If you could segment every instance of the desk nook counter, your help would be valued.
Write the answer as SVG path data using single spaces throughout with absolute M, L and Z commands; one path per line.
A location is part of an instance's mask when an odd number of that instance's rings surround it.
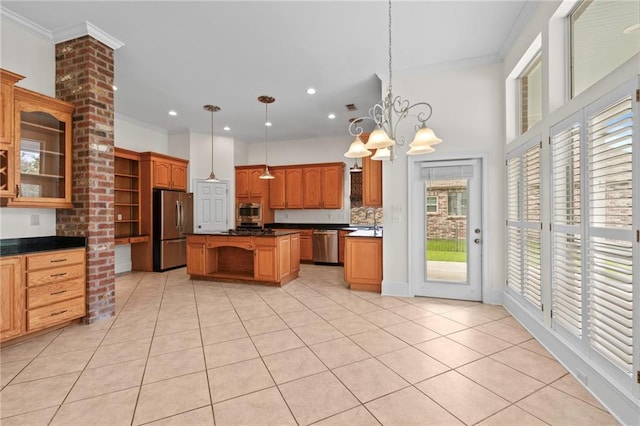
M 196 279 L 207 279 L 225 281 L 254 283 L 278 286 L 282 286 L 298 277 L 300 261 L 300 240 L 298 232 L 278 231 L 268 234 L 246 235 L 237 235 L 233 233 L 199 234 L 187 234 L 187 273 Z

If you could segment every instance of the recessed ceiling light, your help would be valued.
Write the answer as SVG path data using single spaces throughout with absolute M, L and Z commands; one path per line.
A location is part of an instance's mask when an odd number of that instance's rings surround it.
M 312 87 L 311 87 L 306 90 L 306 92 L 307 94 L 312 95 L 316 93 L 316 89 Z
M 177 112 L 173 110 L 172 110 L 167 113 L 171 116 L 177 116 Z
M 640 30 L 640 23 L 636 23 L 636 24 L 631 25 L 623 30 L 623 33 L 626 34 L 632 33 L 632 32 Z
M 337 116 L 333 113 L 330 113 L 328 116 L 329 119 L 335 119 L 336 117 Z
M 265 126 L 269 127 L 272 126 L 272 123 L 268 121 L 266 123 L 265 121 Z
M 118 89 L 119 88 L 115 85 L 112 85 L 112 87 L 113 91 L 117 91 Z
M 230 131 L 231 130 L 229 126 L 225 126 L 223 129 L 226 131 Z

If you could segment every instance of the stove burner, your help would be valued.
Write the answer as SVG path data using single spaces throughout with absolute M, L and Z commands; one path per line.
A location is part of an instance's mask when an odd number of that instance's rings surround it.
M 235 229 L 229 229 L 228 233 L 231 235 L 257 236 L 264 235 L 272 235 L 276 232 L 273 229 L 247 226 L 239 226 Z

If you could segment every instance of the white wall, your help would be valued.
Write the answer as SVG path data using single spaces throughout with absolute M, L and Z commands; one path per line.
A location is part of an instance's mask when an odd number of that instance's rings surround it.
M 343 209 L 339 210 L 312 209 L 306 210 L 276 210 L 275 215 L 275 221 L 281 223 L 327 223 L 342 224 L 349 223 L 350 199 L 349 201 L 350 185 L 348 168 L 353 164 L 353 160 L 345 158 L 343 154 L 347 151 L 353 139 L 348 132 L 348 126 L 345 124 L 345 136 L 335 138 L 321 138 L 301 140 L 277 141 L 268 143 L 268 160 L 269 166 L 334 162 L 346 162 L 343 193 Z M 264 143 L 248 144 L 248 164 L 265 164 L 265 148 Z
M 419 75 L 398 76 L 393 83 L 394 93 L 413 102 L 429 102 L 433 108 L 433 115 L 428 123 L 443 141 L 436 147 L 436 153 L 424 156 L 425 160 L 436 159 L 440 156 L 452 156 L 469 157 L 475 155 L 486 155 L 488 162 L 482 166 L 489 172 L 485 198 L 492 203 L 486 206 L 488 225 L 483 231 L 488 280 L 484 282 L 486 302 L 499 303 L 504 281 L 503 242 L 503 216 L 502 208 L 503 174 L 501 165 L 504 157 L 503 92 L 502 64 L 487 64 L 463 68 L 429 72 Z M 384 234 L 383 245 L 383 294 L 413 295 L 408 279 L 408 245 L 408 234 L 413 231 L 409 228 L 407 191 L 408 179 L 406 147 L 398 149 L 398 157 L 393 163 L 387 162 L 383 165 Z M 392 222 L 392 215 L 399 215 L 400 222 Z M 412 137 L 412 132 L 406 132 L 407 137 Z
M 50 96 L 55 96 L 55 48 L 53 44 L 26 31 L 3 19 L 0 26 L 0 67 L 25 76 L 17 85 Z M 0 208 L 0 238 L 11 238 L 49 236 L 56 235 L 56 220 L 55 209 L 9 208 Z M 31 219 L 33 215 L 37 215 L 39 225 L 31 225 Z

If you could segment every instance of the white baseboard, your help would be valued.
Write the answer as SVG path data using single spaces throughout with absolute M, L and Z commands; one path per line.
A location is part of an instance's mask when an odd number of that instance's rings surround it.
M 383 280 L 381 294 L 386 296 L 407 297 L 411 297 L 415 296 L 410 292 L 410 290 L 408 282 L 397 282 L 395 281 Z

